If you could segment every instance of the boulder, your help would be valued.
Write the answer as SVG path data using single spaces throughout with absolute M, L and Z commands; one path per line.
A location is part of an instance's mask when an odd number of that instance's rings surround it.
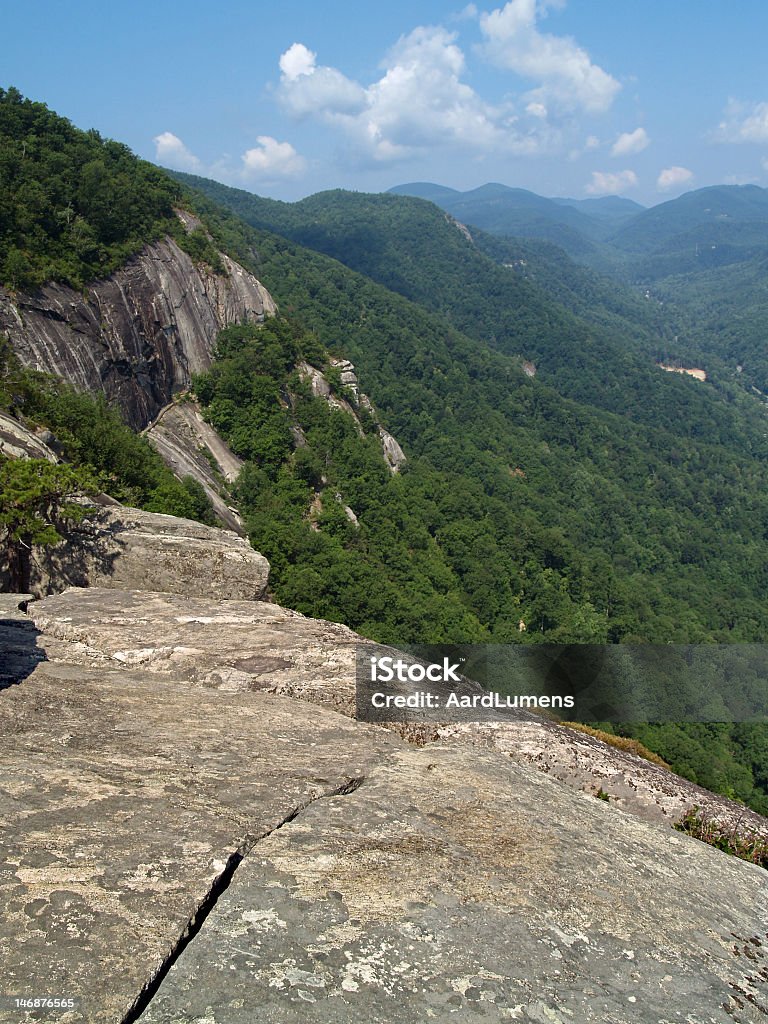
M 37 595 L 64 590 L 67 586 L 149 590 L 209 597 L 213 601 L 220 599 L 258 600 L 265 596 L 270 564 L 242 538 L 227 530 L 207 526 L 198 522 L 121 506 L 97 507 L 81 522 L 67 525 L 64 542 L 53 547 L 35 549 L 29 589 Z

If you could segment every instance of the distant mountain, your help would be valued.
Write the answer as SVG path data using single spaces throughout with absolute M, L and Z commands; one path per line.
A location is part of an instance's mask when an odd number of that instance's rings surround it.
M 615 223 L 626 221 L 645 210 L 642 205 L 630 199 L 624 197 L 612 195 L 584 199 L 562 198 L 555 198 L 551 201 L 560 204 L 570 206 L 590 216 Z
M 329 191 L 293 203 L 275 202 L 207 180 L 177 173 L 177 177 L 227 207 L 253 227 L 274 232 L 332 258 L 450 322 L 458 331 L 502 353 L 535 362 L 539 379 L 553 385 L 560 394 L 624 416 L 652 431 L 663 421 L 667 429 L 680 436 L 730 434 L 723 409 L 701 404 L 677 377 L 659 375 L 653 361 L 678 356 L 663 308 L 631 290 L 576 264 L 554 245 L 488 236 L 473 227 L 472 242 L 432 203 L 409 196 Z
M 389 190 L 391 194 L 414 196 L 429 200 L 465 224 L 481 228 L 491 234 L 535 238 L 554 243 L 576 258 L 587 258 L 596 254 L 596 244 L 615 228 L 615 221 L 591 214 L 575 207 L 571 201 L 552 200 L 522 188 L 513 188 L 497 183 L 489 183 L 471 191 L 459 192 L 428 183 L 415 183 L 397 186 Z
M 703 271 L 764 255 L 768 248 L 768 190 L 753 186 L 714 186 L 694 191 L 648 209 L 622 196 L 548 199 L 527 190 L 492 182 L 466 193 L 424 182 L 400 185 L 390 190 L 391 194 L 416 196 L 429 200 L 471 228 L 480 228 L 492 235 L 544 241 L 559 246 L 574 259 L 601 271 L 616 274 L 626 281 L 647 282 L 682 273 Z
M 177 325 L 161 313 L 169 298 L 169 261 L 152 259 L 153 231 L 162 245 L 186 245 L 179 294 L 212 297 L 240 321 L 224 290 L 227 277 L 252 271 L 274 296 L 281 313 L 263 325 L 235 322 L 217 337 L 213 366 L 205 359 L 192 383 L 207 420 L 245 463 L 234 492 L 250 539 L 272 562 L 271 587 L 280 600 L 302 612 L 343 621 L 381 642 L 465 642 L 762 641 L 768 632 L 768 447 L 763 410 L 712 357 L 705 382 L 660 370 L 654 345 L 667 343 L 666 307 L 596 276 L 545 242 L 490 237 L 474 226 L 470 235 L 436 205 L 419 198 L 334 191 L 288 205 L 185 175 L 183 190 L 161 172 L 136 163 L 114 142 L 94 147 L 37 108 L 31 124 L 17 115 L 0 150 L 0 194 L 10 245 L 4 264 L 19 325 L 38 315 L 54 280 L 84 281 L 92 265 L 123 304 L 122 280 L 144 260 L 165 282 L 142 306 L 156 313 L 151 330 L 132 331 L 141 350 L 120 372 L 146 375 L 159 360 Z M 766 808 L 767 754 L 742 728 L 669 727 L 652 739 L 659 752 L 701 782 Z M 78 370 L 86 353 L 73 299 L 39 318 L 41 350 L 72 320 L 71 365 Z M 97 456 L 113 435 L 64 392 L 65 423 L 89 432 Z M 0 399 L 30 415 L 30 398 L 0 366 Z M 394 475 L 382 458 L 382 446 L 397 437 L 408 459 Z M 94 334 L 107 352 L 114 320 L 97 301 Z M 115 240 L 118 277 L 99 261 L 115 227 L 126 227 Z M 47 279 L 40 291 L 24 292 L 20 278 L 30 271 Z M 49 221 L 44 197 L 74 200 Z M 496 185 L 481 191 L 482 201 L 509 200 L 508 189 Z M 550 201 L 523 194 L 517 205 L 539 210 Z M 104 156 L 103 168 L 81 163 L 78 154 Z M 70 443 L 56 423 L 42 420 L 58 439 Z M 564 204 L 561 214 L 589 218 Z M 0 363 L 11 353 L 0 343 Z
M 450 201 L 450 197 L 459 197 L 463 194 L 459 190 L 427 182 L 416 182 L 405 185 L 395 186 L 388 191 L 392 194 L 406 195 L 426 199 L 439 205 L 441 200 Z
M 724 242 L 753 245 L 762 241 L 768 246 L 768 190 L 752 185 L 724 186 L 709 187 L 693 191 L 640 213 L 611 237 L 610 242 L 620 249 L 633 253 L 674 252 L 683 248 Z

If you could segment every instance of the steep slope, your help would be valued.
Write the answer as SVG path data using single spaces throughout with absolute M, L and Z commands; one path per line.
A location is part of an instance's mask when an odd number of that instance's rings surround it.
M 323 193 L 294 204 L 279 203 L 200 179 L 193 183 L 256 227 L 265 227 L 334 258 L 444 318 L 467 335 L 502 352 L 534 363 L 539 377 L 564 396 L 626 416 L 656 432 L 662 429 L 680 437 L 729 438 L 741 444 L 759 444 L 760 429 L 752 425 L 749 411 L 740 410 L 728 376 L 717 380 L 717 389 L 692 390 L 686 381 L 659 372 L 655 365 L 674 350 L 675 322 L 670 323 L 656 303 L 641 300 L 636 294 L 574 264 L 552 247 L 524 245 L 479 234 L 474 242 L 430 203 L 407 197 L 340 192 Z
M 636 470 L 660 458 L 665 480 L 676 478 L 682 489 L 676 499 L 667 491 L 667 509 L 674 518 L 699 508 L 687 528 L 704 543 L 709 515 L 702 504 L 682 496 L 692 482 L 682 483 L 691 471 L 698 479 L 693 489 L 701 498 L 711 490 L 715 479 L 726 480 L 715 467 L 733 460 L 733 481 L 744 478 L 744 461 L 760 475 L 762 462 L 748 452 L 761 450 L 757 427 L 734 433 L 732 414 L 702 397 L 697 382 L 676 380 L 675 398 L 668 399 L 669 413 L 656 416 L 650 454 L 648 433 L 585 406 L 565 402 L 542 382 L 543 373 L 525 381 L 519 359 L 504 356 L 455 333 L 442 321 L 397 298 L 321 256 L 314 256 L 264 233 L 251 233 L 232 220 L 219 220 L 219 229 L 234 247 L 258 249 L 261 260 L 260 271 L 287 310 L 295 310 L 326 344 L 343 345 L 407 453 L 425 457 L 438 469 L 484 481 L 484 490 L 502 496 L 507 510 L 494 509 L 495 529 L 484 523 L 481 533 L 505 533 L 508 513 L 525 518 L 534 510 L 539 522 L 554 525 L 570 520 L 565 533 L 584 552 L 616 552 L 612 577 L 635 542 L 615 546 L 602 527 L 616 514 L 585 510 L 591 501 L 603 502 L 615 489 L 607 478 L 620 479 L 622 517 L 627 516 L 628 534 L 639 538 L 657 518 L 657 512 L 628 528 L 631 504 L 648 500 L 648 491 L 641 497 Z M 605 479 L 588 500 L 579 486 L 580 502 L 566 494 L 578 466 Z M 681 550 L 661 556 L 660 572 L 687 573 Z M 670 530 L 651 527 L 659 555 L 670 544 Z M 718 415 L 722 417 L 723 441 L 739 438 L 739 453 L 717 445 Z M 511 484 L 508 467 L 520 466 L 534 484 Z M 614 381 L 616 398 L 627 396 L 628 379 Z M 670 378 L 651 368 L 663 395 Z M 668 417 L 678 424 L 678 436 L 663 433 Z M 701 410 L 686 425 L 684 407 Z M 612 455 L 604 444 L 609 436 L 619 445 Z M 712 522 L 721 531 L 721 515 L 713 509 Z M 595 386 L 588 376 L 580 377 L 583 387 Z M 546 466 L 541 462 L 543 440 L 547 445 Z M 711 590 L 704 602 L 712 613 Z M 490 468 L 499 457 L 498 474 Z M 557 492 L 557 511 L 550 503 Z M 500 602 L 510 607 L 510 595 Z M 598 576 L 591 570 L 592 586 Z
M 182 208 L 196 208 L 200 223 L 187 219 L 193 264 L 225 272 L 224 253 L 267 285 L 291 317 L 228 327 L 212 367 L 192 379 L 205 415 L 245 465 L 236 493 L 250 539 L 272 560 L 274 585 L 282 601 L 308 613 L 339 619 L 380 640 L 466 640 L 596 642 L 623 640 L 755 640 L 766 634 L 768 490 L 762 424 L 748 425 L 737 402 L 715 385 L 665 375 L 645 360 L 641 336 L 622 337 L 620 302 L 606 307 L 614 328 L 578 310 L 580 279 L 569 269 L 558 287 L 571 304 L 553 301 L 533 277 L 485 257 L 452 220 L 422 201 L 374 197 L 393 225 L 390 239 L 371 212 L 371 197 L 356 199 L 352 251 L 369 260 L 369 273 L 393 273 L 417 303 L 327 257 L 247 225 L 203 199 L 180 193 Z M 726 741 L 749 762 L 716 782 L 747 800 L 760 800 L 761 757 L 734 733 Z M 351 237 L 343 219 L 319 220 L 314 229 L 337 245 Z M 394 476 L 383 459 L 382 445 L 400 459 L 385 433 L 396 438 L 408 461 Z M 445 243 L 444 269 L 434 251 L 421 252 L 436 224 Z M 264 204 L 269 216 L 293 215 L 287 204 Z M 413 223 L 389 216 L 396 209 L 419 210 Z M 498 309 L 483 288 L 489 281 L 499 289 Z M 326 397 L 311 392 L 322 377 L 330 389 Z M 309 209 L 321 214 L 325 197 L 318 197 Z M 362 402 L 369 394 L 380 421 Z M 549 265 L 537 255 L 536 274 Z M 331 196 L 346 210 L 347 196 Z
M 30 294 L 0 290 L 0 331 L 10 339 L 14 350 L 25 365 L 62 376 L 81 390 L 102 391 L 120 410 L 135 429 L 144 428 L 171 399 L 172 395 L 190 385 L 192 375 L 208 368 L 216 335 L 227 324 L 260 319 L 276 309 L 269 295 L 256 279 L 222 254 L 223 273 L 218 274 L 204 264 L 196 264 L 171 236 L 149 245 L 109 278 L 94 282 L 82 293 L 62 284 L 47 284 Z

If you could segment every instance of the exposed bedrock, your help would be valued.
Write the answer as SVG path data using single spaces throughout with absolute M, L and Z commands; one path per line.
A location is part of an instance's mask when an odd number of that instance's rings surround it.
M 4 853 L 0 874 L 0 995 L 54 994 L 79 1000 L 71 1011 L 50 1010 L 44 1019 L 71 1024 L 141 1020 L 146 1024 L 267 1024 L 453 1021 L 643 1024 L 723 1024 L 765 1020 L 768 916 L 765 871 L 573 789 L 499 750 L 443 741 L 415 748 L 390 732 L 334 712 L 330 690 L 350 689 L 349 664 L 355 637 L 349 630 L 257 602 L 216 602 L 165 594 L 72 590 L 30 605 L 26 615 L 0 600 L 0 625 L 16 631 L 17 672 L 0 692 L 0 838 Z M 4 1001 L 0 1021 L 27 1024 L 37 1017 Z
M 139 667 L 184 687 L 217 688 L 228 692 L 265 690 L 329 708 L 348 716 L 355 715 L 355 649 L 361 638 L 345 625 L 312 619 L 267 602 L 213 601 L 186 595 L 75 589 L 30 605 L 28 613 L 49 644 L 54 639 L 72 642 L 56 655 L 74 664 Z M 522 710 L 515 722 L 454 725 L 392 726 L 408 738 L 493 750 L 505 758 L 529 765 L 571 787 L 593 795 L 601 788 L 608 796 L 607 805 L 669 827 L 694 805 L 725 823 L 768 836 L 768 821 L 744 806 L 711 793 L 661 767 L 596 739 Z
M 245 534 L 243 522 L 236 509 L 231 506 L 228 486 L 235 482 L 243 464 L 211 425 L 204 420 L 198 403 L 185 395 L 186 400 L 178 401 L 164 408 L 144 434 L 179 480 L 190 476 L 201 485 L 217 517 L 229 529 L 241 535 Z
M 33 547 L 27 589 L 38 596 L 72 587 L 143 589 L 218 599 L 258 600 L 266 595 L 270 563 L 243 538 L 228 530 L 207 526 L 198 522 L 121 506 L 116 504 L 105 507 L 94 507 L 82 521 L 69 523 L 62 527 L 64 542 L 54 547 Z M 0 554 L 0 587 L 8 587 L 7 567 Z
M 17 354 L 26 365 L 57 374 L 82 390 L 103 391 L 136 430 L 145 427 L 170 400 L 174 393 L 188 386 L 192 375 L 208 368 L 216 335 L 224 326 L 244 320 L 259 321 L 277 309 L 265 288 L 247 271 L 224 254 L 220 255 L 226 273 L 218 275 L 194 261 L 169 237 L 148 246 L 112 276 L 91 285 L 84 294 L 63 285 L 47 284 L 36 293 L 15 298 L 0 288 L 0 332 L 9 336 Z

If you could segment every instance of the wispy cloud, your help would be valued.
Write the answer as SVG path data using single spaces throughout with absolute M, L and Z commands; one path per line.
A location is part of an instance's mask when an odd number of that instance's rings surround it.
M 682 166 L 672 166 L 662 170 L 657 179 L 657 189 L 660 191 L 667 191 L 685 186 L 691 182 L 694 176 L 692 171 Z
M 611 155 L 615 157 L 620 157 L 642 152 L 650 143 L 650 139 L 644 128 L 639 127 L 633 131 L 620 134 L 613 145 L 611 151 Z
M 713 141 L 727 143 L 768 143 L 768 102 L 759 102 L 748 105 L 731 98 L 725 111 L 725 115 L 712 135 Z
M 636 187 L 639 183 L 636 173 L 632 170 L 628 169 L 617 172 L 609 172 L 593 171 L 591 180 L 585 187 L 586 193 L 597 196 L 604 195 L 619 195 L 631 188 Z
M 263 135 L 256 137 L 257 145 L 242 154 L 240 166 L 232 167 L 227 157 L 208 167 L 192 152 L 178 136 L 171 132 L 166 131 L 155 137 L 156 159 L 159 164 L 178 170 L 209 174 L 231 181 L 247 182 L 253 180 L 272 183 L 283 179 L 296 177 L 306 169 L 306 161 L 289 142 L 279 142 L 271 136 Z
M 306 168 L 306 161 L 289 142 L 279 142 L 271 136 L 262 135 L 257 137 L 257 146 L 246 151 L 242 156 L 243 172 L 244 176 L 266 180 L 271 180 L 300 175 Z
M 621 87 L 619 82 L 591 60 L 589 54 L 570 37 L 544 33 L 539 30 L 538 22 L 553 4 L 535 0 L 511 0 L 502 7 L 480 16 L 480 26 L 485 38 L 483 52 L 492 63 L 538 83 L 531 96 L 548 108 L 553 105 L 563 110 L 582 109 L 591 113 L 604 112 L 609 108 Z
M 202 168 L 201 161 L 186 146 L 180 138 L 171 132 L 166 131 L 154 137 L 153 141 L 156 148 L 155 159 L 159 164 L 176 170 L 189 171 L 196 171 Z

